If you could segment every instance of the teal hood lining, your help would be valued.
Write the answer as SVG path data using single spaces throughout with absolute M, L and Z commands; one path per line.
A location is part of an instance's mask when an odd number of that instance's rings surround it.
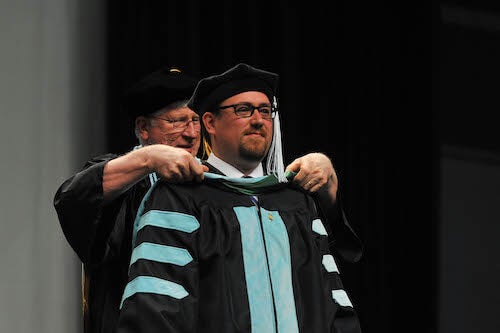
M 248 178 L 233 178 L 209 172 L 204 172 L 205 181 L 221 184 L 230 190 L 239 192 L 248 195 L 256 195 L 270 191 L 279 187 L 287 186 L 287 182 L 279 182 L 278 178 L 274 175 L 269 175 L 260 177 Z M 284 174 L 288 181 L 292 181 L 296 174 L 297 173 L 288 171 Z

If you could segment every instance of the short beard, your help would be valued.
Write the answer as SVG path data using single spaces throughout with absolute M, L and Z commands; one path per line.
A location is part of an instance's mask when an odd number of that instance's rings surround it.
M 239 147 L 239 153 L 242 158 L 247 161 L 252 162 L 261 162 L 265 157 L 269 148 L 269 146 L 267 147 L 263 147 L 256 150 L 257 149 L 249 149 L 245 146 L 244 145 Z

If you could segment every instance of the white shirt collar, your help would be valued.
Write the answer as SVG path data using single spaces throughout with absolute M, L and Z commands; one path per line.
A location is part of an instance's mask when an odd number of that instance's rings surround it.
M 208 157 L 207 162 L 220 171 L 226 176 L 232 178 L 240 178 L 245 175 L 233 166 L 219 158 L 212 152 Z M 255 177 L 260 177 L 264 176 L 263 168 L 261 162 L 248 176 Z

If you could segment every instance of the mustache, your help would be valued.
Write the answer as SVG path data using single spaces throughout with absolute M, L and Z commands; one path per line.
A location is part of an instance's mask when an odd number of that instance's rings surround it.
M 247 130 L 242 134 L 246 135 L 255 134 L 261 135 L 262 137 L 266 137 L 267 133 L 267 131 L 263 128 L 258 129 L 252 128 Z

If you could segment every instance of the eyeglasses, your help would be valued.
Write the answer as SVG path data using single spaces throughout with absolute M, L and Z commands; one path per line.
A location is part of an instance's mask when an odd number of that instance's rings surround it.
M 249 103 L 240 103 L 226 106 L 222 106 L 217 109 L 222 110 L 229 108 L 234 108 L 234 112 L 238 117 L 243 118 L 247 118 L 252 116 L 255 110 L 258 110 L 260 114 L 263 119 L 271 119 L 275 117 L 276 112 L 275 108 L 270 105 L 265 105 L 255 106 Z
M 166 121 L 166 122 L 172 126 L 172 132 L 176 133 L 178 132 L 182 132 L 188 127 L 191 122 L 193 125 L 194 130 L 198 131 L 201 129 L 200 118 L 198 117 L 194 117 L 191 119 L 183 118 L 175 119 L 171 119 L 154 116 L 149 117 L 154 118 Z

